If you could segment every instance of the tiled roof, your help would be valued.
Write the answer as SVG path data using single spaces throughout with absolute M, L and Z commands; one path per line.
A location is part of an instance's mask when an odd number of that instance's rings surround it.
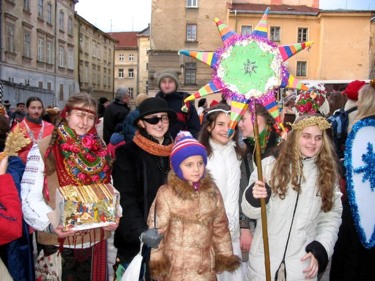
M 109 32 L 108 35 L 119 41 L 119 42 L 116 44 L 115 49 L 136 49 L 137 47 L 137 36 L 138 32 Z
M 259 4 L 239 3 L 235 3 L 230 6 L 229 8 L 233 11 L 231 12 L 237 11 L 237 13 L 264 13 L 264 12 L 269 6 L 270 10 L 269 14 L 275 13 L 277 14 L 281 13 L 282 14 L 312 14 L 316 15 L 320 13 L 320 9 L 301 5 L 296 6 L 294 5 L 271 5 Z

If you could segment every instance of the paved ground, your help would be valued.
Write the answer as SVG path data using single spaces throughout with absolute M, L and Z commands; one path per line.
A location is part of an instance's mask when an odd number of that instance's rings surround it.
M 113 246 L 113 233 L 111 237 L 108 241 L 108 257 L 109 275 L 109 281 L 113 281 L 113 267 L 112 267 L 115 261 L 117 249 Z M 329 263 L 326 270 L 322 276 L 321 279 L 318 280 L 322 281 L 329 281 L 329 277 L 330 263 Z M 242 280 L 237 280 L 240 281 Z

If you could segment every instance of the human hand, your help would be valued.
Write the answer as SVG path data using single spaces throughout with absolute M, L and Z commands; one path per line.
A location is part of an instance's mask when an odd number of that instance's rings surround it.
M 8 165 L 8 162 L 9 156 L 3 156 L 5 157 L 1 159 L 0 162 L 0 175 L 2 175 L 6 173 Z
M 241 251 L 246 252 L 247 252 L 251 249 L 250 248 L 252 242 L 253 236 L 250 230 L 248 229 L 243 228 L 242 230 L 241 228 L 240 239 L 240 245 Z
M 108 225 L 103 227 L 104 230 L 109 231 L 113 231 L 117 229 L 119 225 L 119 221 L 117 219 L 115 223 L 112 223 Z
M 55 229 L 52 229 L 52 233 L 53 232 L 58 235 L 59 238 L 65 238 L 74 235 L 76 231 L 71 229 L 64 229 L 66 228 L 62 225 L 58 225 Z
M 310 260 L 310 264 L 304 271 L 303 269 L 303 273 L 305 273 L 305 278 L 307 279 L 311 279 L 315 277 L 318 273 L 319 267 L 318 262 L 314 255 L 310 252 L 309 252 L 301 258 L 301 261 L 304 261 L 308 259 L 312 259 Z
M 262 198 L 266 198 L 267 196 L 267 190 L 265 186 L 265 183 L 261 181 L 257 180 L 254 185 L 252 190 L 253 196 L 253 197 L 257 199 Z

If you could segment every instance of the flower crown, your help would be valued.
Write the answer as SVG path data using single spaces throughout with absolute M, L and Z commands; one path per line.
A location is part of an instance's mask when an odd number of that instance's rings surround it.
M 294 130 L 301 130 L 307 127 L 312 126 L 318 126 L 320 130 L 325 130 L 331 127 L 330 123 L 323 117 L 319 116 L 310 116 L 312 117 L 308 117 L 301 120 L 296 123 L 292 124 L 293 123 L 288 123 L 292 128 Z
M 307 91 L 302 93 L 297 97 L 297 102 L 296 100 L 295 106 L 299 114 L 313 114 L 317 113 L 320 107 L 322 106 L 326 99 L 325 95 L 327 91 L 316 89 L 314 86 Z

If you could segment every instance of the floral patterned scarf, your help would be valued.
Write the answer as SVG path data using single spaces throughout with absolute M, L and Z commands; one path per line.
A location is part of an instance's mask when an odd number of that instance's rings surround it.
M 97 134 L 98 133 L 90 132 L 83 136 L 78 136 L 72 129 L 65 125 L 60 125 L 57 130 L 58 134 L 58 138 L 56 144 L 53 149 L 56 160 L 56 170 L 60 186 L 73 185 L 87 185 L 95 183 L 106 183 L 110 182 L 111 167 L 110 169 L 111 158 L 106 146 Z

